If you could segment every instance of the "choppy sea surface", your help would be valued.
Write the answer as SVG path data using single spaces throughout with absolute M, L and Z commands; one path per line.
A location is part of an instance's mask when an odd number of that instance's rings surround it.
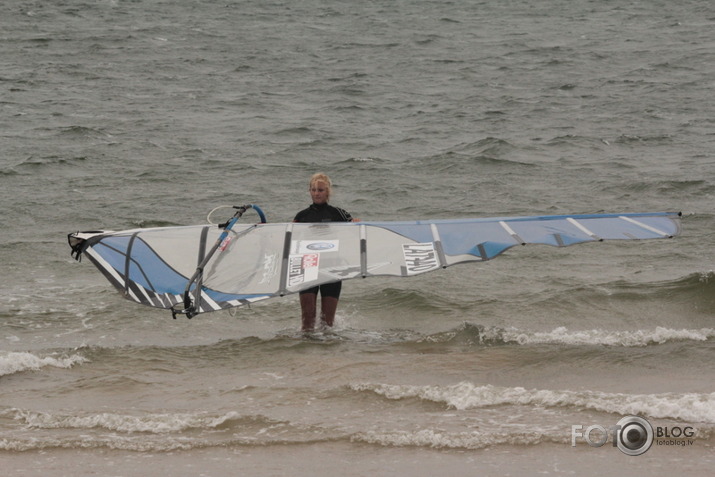
M 710 475 L 715 464 L 715 260 L 713 247 L 715 178 L 715 5 L 709 1 L 365 1 L 54 0 L 5 0 L 0 6 L 0 274 L 0 464 L 13 475 L 234 475 L 425 475 L 600 475 L 604 472 Z M 204 223 L 207 212 L 219 205 L 260 204 L 271 222 L 287 221 L 308 204 L 307 179 L 318 170 L 330 174 L 336 187 L 332 202 L 364 220 L 379 220 L 614 212 L 683 211 L 683 235 L 671 240 L 513 249 L 494 261 L 457 267 L 409 279 L 346 281 L 335 327 L 306 335 L 299 331 L 299 306 L 295 295 L 186 320 L 124 300 L 89 262 L 77 263 L 70 256 L 65 235 L 74 231 Z M 596 425 L 609 429 L 626 416 L 643 416 L 661 435 L 644 455 L 629 456 L 610 444 L 594 447 L 573 431 Z

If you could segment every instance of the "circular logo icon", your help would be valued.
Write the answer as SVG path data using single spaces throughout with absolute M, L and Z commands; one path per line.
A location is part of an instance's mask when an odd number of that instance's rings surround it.
M 332 243 L 324 242 L 318 242 L 314 243 L 308 244 L 306 248 L 310 250 L 317 251 L 324 251 L 329 250 L 335 247 L 336 246 Z
M 616 439 L 618 448 L 624 453 L 631 456 L 637 456 L 646 452 L 652 446 L 654 434 L 652 426 L 646 419 L 636 416 L 627 416 L 618 421 L 618 427 Z

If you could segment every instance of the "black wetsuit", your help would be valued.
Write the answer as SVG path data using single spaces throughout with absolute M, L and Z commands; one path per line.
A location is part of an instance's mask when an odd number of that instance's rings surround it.
M 313 204 L 307 208 L 299 212 L 294 218 L 294 222 L 310 223 L 323 222 L 349 222 L 353 220 L 351 215 L 343 209 L 333 206 L 327 204 Z M 310 293 L 317 294 L 319 289 L 322 297 L 326 296 L 339 298 L 341 290 L 342 282 L 338 281 L 317 286 L 300 292 L 301 294 Z
M 351 215 L 343 209 L 332 206 L 326 203 L 327 204 L 313 204 L 309 207 L 299 212 L 294 218 L 294 222 L 302 222 L 306 223 L 321 222 L 348 222 L 352 221 Z

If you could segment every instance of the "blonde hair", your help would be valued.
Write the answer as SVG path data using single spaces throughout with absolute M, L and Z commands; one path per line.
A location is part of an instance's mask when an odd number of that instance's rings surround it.
M 329 199 L 332 192 L 332 183 L 330 179 L 326 174 L 322 173 L 316 173 L 311 176 L 309 183 L 309 191 L 316 182 L 322 182 L 326 184 L 327 188 L 327 198 Z

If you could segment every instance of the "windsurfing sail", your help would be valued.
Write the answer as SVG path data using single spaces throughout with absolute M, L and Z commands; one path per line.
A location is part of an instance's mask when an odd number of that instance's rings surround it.
M 671 238 L 680 233 L 680 213 L 647 213 L 485 218 L 388 222 L 273 223 L 236 224 L 237 217 L 222 226 L 204 225 L 134 229 L 116 232 L 87 232 L 70 234 L 68 238 L 75 254 L 86 256 L 126 298 L 145 305 L 177 311 L 190 317 L 200 313 L 225 309 L 273 297 L 294 293 L 323 283 L 359 277 L 384 276 L 408 277 L 466 262 L 491 260 L 516 245 L 543 244 L 558 247 L 603 240 L 633 240 Z

